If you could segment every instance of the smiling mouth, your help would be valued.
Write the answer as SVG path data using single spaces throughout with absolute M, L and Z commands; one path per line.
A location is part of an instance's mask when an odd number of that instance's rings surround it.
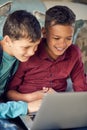
M 66 48 L 55 47 L 57 51 L 64 51 L 65 49 Z

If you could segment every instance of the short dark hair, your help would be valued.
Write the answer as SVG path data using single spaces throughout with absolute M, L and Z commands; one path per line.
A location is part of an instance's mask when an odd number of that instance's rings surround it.
M 14 13 L 9 14 L 5 22 L 3 29 L 3 36 L 7 35 L 11 38 L 15 40 L 15 39 L 18 40 L 22 38 L 29 38 L 33 41 L 32 42 L 38 41 L 36 40 L 40 39 L 41 35 L 41 29 L 39 21 L 36 19 L 36 17 L 29 12 L 28 12 L 25 10 L 18 10 L 16 11 L 12 12 Z
M 76 16 L 72 10 L 66 6 L 65 6 L 58 5 L 54 6 L 50 8 L 46 11 L 45 22 L 45 27 L 48 28 L 50 26 L 58 24 L 65 25 L 73 25 L 71 24 L 75 23 Z

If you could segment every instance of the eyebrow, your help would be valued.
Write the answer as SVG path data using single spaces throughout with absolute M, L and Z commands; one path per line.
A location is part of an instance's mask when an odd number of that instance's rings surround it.
M 62 36 L 51 34 L 56 37 L 60 37 Z M 73 35 L 69 36 L 66 37 L 73 37 Z

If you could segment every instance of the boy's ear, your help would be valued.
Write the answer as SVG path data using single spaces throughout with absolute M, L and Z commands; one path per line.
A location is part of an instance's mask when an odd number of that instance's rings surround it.
M 3 41 L 4 43 L 10 46 L 11 44 L 11 40 L 9 36 L 7 34 L 5 37 L 4 35 Z
M 45 27 L 42 27 L 42 34 L 43 38 L 46 38 L 46 31 Z
M 7 35 L 5 35 L 3 39 L 5 42 L 10 42 L 10 37 Z

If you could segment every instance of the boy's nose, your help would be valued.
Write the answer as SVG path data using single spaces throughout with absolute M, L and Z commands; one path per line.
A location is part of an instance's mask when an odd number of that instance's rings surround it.
M 66 46 L 66 40 L 61 40 L 61 45 L 62 47 Z

